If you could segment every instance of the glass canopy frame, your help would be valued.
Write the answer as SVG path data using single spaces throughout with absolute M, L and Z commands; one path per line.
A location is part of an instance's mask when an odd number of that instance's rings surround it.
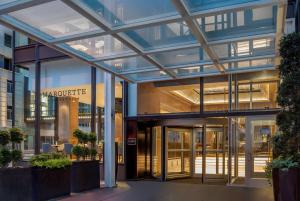
M 0 23 L 5 25 L 30 37 L 71 57 L 79 59 L 88 65 L 100 68 L 130 82 L 144 82 L 185 78 L 250 71 L 258 71 L 264 69 L 275 69 L 279 61 L 277 46 L 284 30 L 287 2 L 286 0 L 216 0 L 212 1 L 206 0 L 116 0 L 5 0 L 0 3 Z

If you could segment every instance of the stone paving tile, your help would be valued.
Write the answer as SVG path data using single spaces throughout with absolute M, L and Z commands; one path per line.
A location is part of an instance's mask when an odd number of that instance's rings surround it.
M 60 201 L 273 201 L 272 190 L 271 188 L 257 188 L 235 187 L 230 187 L 222 185 L 212 185 L 192 184 L 173 182 L 140 181 L 136 181 L 132 182 L 127 182 L 119 183 L 117 188 L 105 188 L 98 190 L 89 191 L 60 199 Z

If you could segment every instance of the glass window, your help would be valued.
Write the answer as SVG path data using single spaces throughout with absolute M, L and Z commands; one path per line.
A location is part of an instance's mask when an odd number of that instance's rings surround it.
M 191 112 L 200 112 L 200 83 L 199 79 L 190 79 L 188 80 L 179 82 L 178 81 L 147 83 L 138 84 L 138 114 L 172 113 Z
M 190 11 L 191 12 L 195 12 L 202 11 L 210 9 L 218 8 L 235 5 L 252 2 L 259 1 L 257 0 L 219 0 L 200 0 L 202 1 L 196 0 L 184 0 L 185 3 Z
M 228 82 L 227 77 L 223 76 L 218 78 L 206 77 L 204 79 L 204 111 L 227 111 L 228 109 L 228 99 L 229 101 L 228 92 Z
M 41 94 L 42 92 L 41 101 L 41 137 L 47 137 L 51 136 L 54 140 L 54 143 L 58 143 L 60 145 L 67 143 L 75 144 L 77 142 L 72 134 L 75 129 L 80 129 L 86 132 L 91 132 L 91 68 L 71 59 L 64 60 L 53 61 L 42 64 L 41 73 Z
M 35 108 L 35 103 L 34 105 L 35 97 L 35 69 L 34 65 L 30 65 L 23 68 L 17 65 L 15 74 L 16 78 L 15 87 L 15 126 L 20 129 L 26 134 L 23 146 L 24 146 L 24 154 L 34 154 L 34 141 L 35 129 L 34 125 L 35 121 L 35 114 L 34 116 Z
M 7 93 L 13 93 L 13 82 L 9 80 L 7 80 Z
M 275 15 L 277 7 L 275 6 L 265 6 L 265 7 L 250 9 L 246 9 L 238 11 L 223 12 L 222 14 L 215 14 L 208 16 L 202 17 L 197 19 L 199 25 L 201 29 L 204 33 L 208 41 L 212 41 L 225 39 L 229 39 L 239 37 L 254 35 L 270 33 L 276 33 L 276 20 Z
M 12 46 L 12 36 L 8 34 L 5 33 L 4 36 L 4 45 L 7 47 L 11 48 Z

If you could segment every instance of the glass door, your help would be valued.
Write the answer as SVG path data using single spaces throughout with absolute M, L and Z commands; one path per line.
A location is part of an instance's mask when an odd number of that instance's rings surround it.
M 195 128 L 193 129 L 194 137 L 194 163 L 193 165 L 194 169 L 193 174 L 194 172 L 194 176 L 198 177 L 202 176 L 203 170 L 203 146 L 204 136 L 203 127 L 198 127 L 200 128 Z
M 180 177 L 191 176 L 191 172 L 192 144 L 192 129 L 174 128 L 166 128 L 166 166 L 167 178 L 176 178 Z
M 162 165 L 161 167 L 162 153 L 162 147 L 161 130 L 161 126 L 154 126 L 156 127 L 152 127 L 152 160 L 152 176 L 155 178 L 159 178 L 161 177 L 161 173 Z
M 260 181 L 265 178 L 265 173 L 264 169 L 268 161 L 270 161 L 272 157 L 271 137 L 275 134 L 276 130 L 276 123 L 275 116 L 253 116 L 251 117 L 247 117 L 246 128 L 246 184 L 251 185 L 255 185 L 255 182 Z
M 204 180 L 210 179 L 221 178 L 225 178 L 226 170 L 227 172 L 226 155 L 226 140 L 227 142 L 225 128 L 222 126 L 218 127 L 218 126 L 211 127 L 213 126 L 207 126 L 205 134 L 205 158 L 204 162 L 205 166 L 205 176 Z

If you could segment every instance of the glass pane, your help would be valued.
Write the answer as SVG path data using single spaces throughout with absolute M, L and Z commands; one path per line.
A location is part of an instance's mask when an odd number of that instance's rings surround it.
M 173 5 L 169 0 L 165 1 L 157 0 L 109 0 L 111 1 L 104 0 L 80 0 L 94 10 L 102 17 L 113 26 L 119 26 L 121 25 L 147 21 L 155 19 L 159 19 L 170 16 L 177 15 L 176 9 Z
M 197 43 L 197 41 L 193 35 L 191 33 L 188 27 L 185 23 L 186 22 L 175 22 L 173 23 L 165 24 L 161 25 L 143 28 L 141 29 L 126 31 L 125 34 L 137 43 L 146 50 L 148 50 L 160 48 L 180 45 Z
M 253 152 L 253 167 L 254 177 L 258 176 L 259 178 L 265 171 L 265 167 L 267 162 L 271 160 L 272 155 L 271 142 L 271 137 L 275 134 L 276 130 L 276 124 L 275 120 L 255 120 L 251 122 L 251 136 L 253 136 L 252 150 Z
M 160 63 L 166 67 L 168 67 L 180 65 L 194 64 L 204 60 L 205 56 L 204 55 L 205 53 L 202 48 L 190 48 L 192 49 L 179 50 L 166 52 L 158 53 L 153 54 L 153 55 Z
M 222 82 L 217 82 L 214 80 L 207 77 L 205 77 L 204 80 L 204 110 L 207 111 L 224 111 L 228 110 L 228 84 L 227 79 Z
M 17 66 L 15 76 L 16 76 L 15 95 L 15 121 L 16 127 L 21 129 L 26 135 L 24 141 L 22 144 L 22 151 L 24 148 L 24 156 L 28 157 L 34 153 L 34 143 L 35 129 L 34 125 L 35 121 L 35 69 L 34 65 L 29 65 L 31 66 L 27 66 L 27 69 L 19 68 Z M 2 80 L 11 79 L 11 78 L 5 76 L 9 75 L 7 72 L 3 73 L 4 69 L 1 70 L 2 75 L 1 76 Z M 1 122 L 4 127 L 9 127 L 8 125 L 4 126 L 3 122 Z M 6 117 L 3 115 L 2 113 L 2 117 Z M 7 123 L 7 121 L 4 122 Z
M 194 12 L 206 10 L 210 9 L 217 8 L 234 5 L 251 2 L 254 2 L 258 0 L 200 0 L 202 1 L 196 0 L 184 0 L 185 4 L 187 5 L 190 12 Z
M 75 34 L 92 31 L 101 29 L 87 19 L 80 15 L 72 9 L 65 4 L 59 1 L 51 2 L 32 7 L 16 11 L 8 14 L 11 16 L 37 29 L 54 37 L 60 37 Z
M 269 7 L 256 8 L 230 12 L 220 13 L 213 15 L 202 17 L 197 19 L 200 27 L 208 40 L 209 41 L 224 39 L 228 39 L 236 37 L 248 36 L 260 34 L 272 33 L 276 33 L 276 14 L 277 6 L 267 6 Z
M 97 37 L 85 39 L 69 42 L 66 44 L 75 50 L 79 51 L 79 52 L 93 57 L 94 58 L 99 58 L 105 56 L 110 56 L 114 54 L 118 54 L 126 52 L 132 52 L 132 51 L 128 49 L 125 45 L 118 40 L 114 38 L 111 36 L 99 36 L 101 37 Z
M 133 57 L 118 59 L 99 62 L 99 64 L 111 69 L 116 72 L 120 73 L 125 71 L 129 71 L 139 69 L 145 69 L 149 68 L 154 70 L 158 69 L 155 67 L 149 62 L 142 57 L 138 56 L 140 57 Z
M 162 79 L 162 78 L 167 79 L 171 77 L 168 75 L 163 71 L 152 71 L 150 72 L 135 73 L 126 75 L 124 75 L 130 79 L 137 81 L 149 80 Z
M 243 69 L 244 68 L 253 68 L 270 67 L 274 67 L 274 59 L 272 58 L 263 58 L 265 59 L 260 59 L 248 60 L 235 62 L 231 65 L 234 67 L 229 70 L 234 70 L 233 68 Z
M 161 127 L 159 126 L 155 127 L 153 127 L 152 132 L 153 137 L 151 138 L 153 139 L 152 144 L 152 173 L 154 177 L 160 177 L 161 173 L 161 167 L 162 169 L 161 162 L 162 157 L 161 142 Z
M 147 114 L 170 113 L 197 112 L 201 111 L 200 110 L 200 90 L 199 77 L 194 79 L 190 79 L 185 82 L 181 81 L 174 81 L 164 82 L 164 84 L 156 83 L 144 83 L 138 84 L 138 114 Z

